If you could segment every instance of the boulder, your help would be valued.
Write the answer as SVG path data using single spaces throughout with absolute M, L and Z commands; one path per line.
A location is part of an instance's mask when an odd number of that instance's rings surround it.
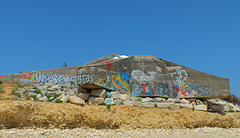
M 105 104 L 110 104 L 111 105 L 115 104 L 115 102 L 113 98 L 106 98 L 104 101 Z
M 70 90 L 66 92 L 68 93 L 67 94 L 71 96 L 74 96 L 75 94 L 75 92 L 71 90 Z
M 194 107 L 190 104 L 180 104 L 180 108 L 187 109 L 192 109 Z
M 195 103 L 197 102 L 193 101 L 189 104 L 192 104 L 194 106 L 197 104 Z
M 155 103 L 153 102 L 145 102 L 141 104 L 143 105 L 141 106 L 146 107 L 155 107 Z
M 29 92 L 28 95 L 30 97 L 36 96 L 37 94 L 33 92 Z
M 39 97 L 38 101 L 44 102 L 48 101 L 48 98 L 45 96 L 40 98 Z
M 184 104 L 189 104 L 189 101 L 185 99 L 181 99 L 181 102 L 179 103 Z
M 59 100 L 63 101 L 63 103 L 68 102 L 70 97 L 69 95 L 66 95 Z
M 119 93 L 117 92 L 113 92 L 115 91 L 109 93 L 111 94 L 110 98 L 117 99 L 119 98 Z
M 123 100 L 124 101 L 128 100 L 129 98 L 130 97 L 126 94 L 119 94 L 119 99 Z
M 132 101 L 125 100 L 127 101 L 123 101 L 123 105 L 132 106 L 133 106 Z
M 224 105 L 218 104 L 213 103 L 209 101 L 207 104 L 207 107 L 210 112 L 224 113 Z
M 59 85 L 55 85 L 53 86 L 48 88 L 48 90 L 53 91 L 58 91 L 56 90 L 61 89 L 61 86 Z
M 90 93 L 78 93 L 77 96 L 85 100 L 88 100 L 89 96 L 90 98 Z
M 162 108 L 169 108 L 175 103 L 167 103 L 163 102 L 165 103 L 161 102 L 156 102 L 155 105 L 156 103 L 157 107 Z
M 199 105 L 204 105 L 204 103 L 200 100 L 196 100 L 196 104 Z
M 105 89 L 96 89 L 98 90 L 93 90 L 91 91 L 91 95 L 94 96 L 98 97 L 105 98 L 107 93 Z
M 175 99 L 171 98 L 168 98 L 166 102 L 171 103 L 175 103 Z
M 138 101 L 133 101 L 131 102 L 133 106 L 142 107 L 143 103 L 142 105 L 142 102 Z
M 207 111 L 207 106 L 205 105 L 196 105 L 192 107 L 195 109 L 193 110 L 206 111 Z
M 175 99 L 175 103 L 181 103 L 181 99 Z
M 148 98 L 141 98 L 141 102 L 144 102 L 142 103 L 146 102 L 150 102 L 152 100 Z
M 77 93 L 88 93 L 88 90 L 83 88 L 79 86 L 78 89 Z
M 41 94 L 37 94 L 36 98 L 38 98 L 38 99 L 42 97 L 42 95 Z
M 154 101 L 157 102 L 165 102 L 167 100 L 164 98 L 156 97 L 158 98 L 154 98 Z
M 115 101 L 116 105 L 123 105 L 123 101 L 119 99 L 116 99 Z
M 70 96 L 69 99 L 70 103 L 71 103 L 84 106 L 85 105 L 85 101 L 83 99 L 76 96 Z
M 88 100 L 88 104 L 91 105 L 99 105 L 103 104 L 104 100 L 104 98 L 98 97 L 90 97 Z

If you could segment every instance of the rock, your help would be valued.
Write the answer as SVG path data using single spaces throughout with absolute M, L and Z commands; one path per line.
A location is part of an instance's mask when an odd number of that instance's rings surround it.
M 50 97 L 49 100 L 53 100 L 54 98 L 55 97 Z
M 141 102 L 150 102 L 150 99 L 146 98 L 141 98 Z
M 44 102 L 48 101 L 48 98 L 45 96 L 40 98 L 39 97 L 38 101 Z
M 127 101 L 123 101 L 123 105 L 132 106 L 133 106 L 132 101 L 125 100 Z
M 193 101 L 189 104 L 192 104 L 194 106 L 197 104 L 195 103 L 197 102 Z
M 129 99 L 129 96 L 126 94 L 119 94 L 119 99 L 124 100 L 125 101 Z
M 169 108 L 175 103 L 164 103 L 160 102 L 162 103 L 159 102 L 154 103 L 158 106 L 156 107 L 163 108 Z
M 187 109 L 192 109 L 194 107 L 190 104 L 189 104 L 183 103 L 185 104 L 180 104 L 180 108 Z
M 37 94 L 33 92 L 29 92 L 28 95 L 30 97 L 36 96 Z
M 155 107 L 155 103 L 153 102 L 145 102 L 141 104 L 143 105 L 141 106 L 146 107 Z
M 105 98 L 107 93 L 105 89 L 98 89 L 96 90 L 92 90 L 91 93 L 92 96 L 97 96 L 98 97 Z
M 171 98 L 168 98 L 166 102 L 175 103 L 175 99 Z
M 38 98 L 38 99 L 42 97 L 42 95 L 41 94 L 37 94 L 36 98 Z
M 106 104 L 110 104 L 111 105 L 115 104 L 115 102 L 113 98 L 106 98 L 104 102 Z
M 90 98 L 90 93 L 78 93 L 77 96 L 85 100 L 88 100 L 89 96 Z
M 189 104 L 189 101 L 185 99 L 181 99 L 181 102 L 179 103 L 184 104 Z
M 200 100 L 196 100 L 196 104 L 199 105 L 204 105 L 204 103 Z
M 194 110 L 205 111 L 207 111 L 207 106 L 205 105 L 197 105 L 193 106 L 194 108 Z
M 165 102 L 167 100 L 164 98 L 156 97 L 158 98 L 154 98 L 154 101 L 157 102 Z
M 123 105 L 123 101 L 118 99 L 115 100 L 116 105 Z
M 19 90 L 14 93 L 19 94 L 21 94 L 22 96 L 23 93 L 24 92 Z
M 88 93 L 88 90 L 83 88 L 79 86 L 78 89 L 77 93 Z
M 169 109 L 179 109 L 180 108 L 180 104 L 174 104 L 170 105 Z
M 56 91 L 61 88 L 60 85 L 55 85 L 53 86 L 48 88 L 48 90 L 52 91 Z
M 109 92 L 107 92 L 107 97 L 110 98 L 111 97 L 111 93 Z
M 67 94 L 71 96 L 74 96 L 75 94 L 75 92 L 71 90 L 70 90 L 66 92 L 68 93 Z
M 181 99 L 175 99 L 175 103 L 181 103 Z
M 85 105 L 85 101 L 82 99 L 76 96 L 70 96 L 69 99 L 70 103 L 71 103 L 84 106 Z
M 213 103 L 209 101 L 207 104 L 207 107 L 210 112 L 224 113 L 224 105 L 218 104 Z
M 111 94 L 110 98 L 117 99 L 119 98 L 119 93 L 117 92 L 110 92 Z
M 104 100 L 104 98 L 98 97 L 90 97 L 88 100 L 88 104 L 91 105 L 98 105 L 103 104 Z
M 70 96 L 69 95 L 65 95 L 64 97 L 59 100 L 63 101 L 63 103 L 68 102 L 70 98 Z
M 138 101 L 131 101 L 132 105 L 133 106 L 142 107 L 142 102 Z

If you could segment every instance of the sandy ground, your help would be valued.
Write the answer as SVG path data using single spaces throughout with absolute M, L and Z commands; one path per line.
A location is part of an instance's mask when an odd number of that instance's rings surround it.
M 240 137 L 240 113 L 228 113 L 224 116 L 214 113 L 198 111 L 194 111 L 186 109 L 175 109 L 175 110 L 155 108 L 134 107 L 128 106 L 113 106 L 109 109 L 105 106 L 85 106 L 83 107 L 68 103 L 58 103 L 40 102 L 21 100 L 13 100 L 14 95 L 10 95 L 13 84 L 8 86 L 7 84 L 5 93 L 0 94 L 0 137 L 54 137 L 58 136 L 65 137 L 111 137 L 115 136 L 120 137 L 186 137 L 184 136 L 193 137 L 226 137 L 230 136 L 235 137 Z

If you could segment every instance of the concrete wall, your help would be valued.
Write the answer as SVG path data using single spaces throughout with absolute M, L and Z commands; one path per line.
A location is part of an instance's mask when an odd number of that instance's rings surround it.
M 126 57 L 121 58 L 115 58 L 103 60 L 101 58 L 101 62 L 95 63 L 79 68 L 78 84 L 84 87 L 92 87 L 88 84 L 91 84 L 101 86 L 109 89 L 113 89 L 118 91 L 122 93 L 139 96 L 157 96 L 176 97 L 180 98 L 185 97 L 189 97 L 225 98 L 230 96 L 229 80 L 228 79 L 215 76 L 195 70 L 186 67 L 164 60 L 160 59 L 150 56 L 132 56 Z
M 50 82 L 55 84 L 58 83 L 64 83 L 73 82 L 77 82 L 77 80 L 78 68 L 81 66 L 74 66 L 76 67 L 71 67 L 52 69 L 42 70 L 38 71 L 34 71 L 19 73 L 7 75 L 0 75 L 0 80 L 2 83 L 11 82 L 21 82 L 26 84 L 45 83 Z

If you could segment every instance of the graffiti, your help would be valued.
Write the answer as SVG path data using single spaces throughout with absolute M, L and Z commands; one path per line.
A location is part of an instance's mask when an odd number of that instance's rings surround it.
M 121 72 L 122 76 L 122 79 L 126 79 L 128 82 L 129 78 L 129 74 L 125 73 L 126 72 Z
M 110 70 L 111 68 L 111 63 L 108 63 L 107 66 L 107 70 Z
M 120 80 L 122 79 L 118 76 L 113 75 L 111 78 L 112 84 L 114 89 L 122 93 L 126 93 L 127 95 L 129 92 L 129 87 L 128 83 L 124 82 L 126 81 Z
M 82 84 L 80 85 L 88 83 L 93 83 L 94 79 L 94 75 L 92 74 L 79 74 L 78 77 L 78 84 Z
M 32 84 L 39 83 L 48 83 L 48 82 L 56 84 L 56 83 L 60 83 L 60 84 L 62 83 L 75 82 L 77 78 L 77 76 L 75 75 L 71 75 L 71 73 L 69 74 L 54 73 L 42 72 L 24 72 L 26 73 L 21 73 L 16 77 L 23 83 L 28 83 Z
M 156 72 L 153 71 L 149 72 L 148 70 L 148 74 L 151 74 L 148 76 L 143 72 L 139 70 L 135 70 L 133 71 L 132 71 L 131 75 L 133 79 L 134 79 L 140 83 L 143 82 L 153 81 L 155 76 Z
M 32 82 L 41 83 L 46 83 L 48 82 L 56 84 L 56 83 L 60 83 L 75 82 L 77 77 L 75 76 L 77 75 L 58 74 L 60 73 L 55 74 L 57 73 L 43 73 L 39 72 L 37 73 L 33 73 L 31 77 Z
M 180 83 L 187 80 L 188 75 L 186 71 L 184 70 L 176 69 L 176 71 L 172 73 L 170 73 L 168 74 L 172 77 L 175 77 L 177 82 Z M 182 75 L 183 73 L 183 77 Z
M 5 76 L 0 76 L 0 80 L 9 80 L 9 77 Z
M 31 77 L 31 73 L 30 72 L 26 72 L 24 73 L 20 73 L 17 77 L 25 79 L 27 79 Z
M 155 95 L 155 91 L 154 90 L 149 83 L 142 83 L 141 85 L 133 84 L 131 88 L 131 94 L 134 95 L 140 95 L 138 96 L 143 95 Z

